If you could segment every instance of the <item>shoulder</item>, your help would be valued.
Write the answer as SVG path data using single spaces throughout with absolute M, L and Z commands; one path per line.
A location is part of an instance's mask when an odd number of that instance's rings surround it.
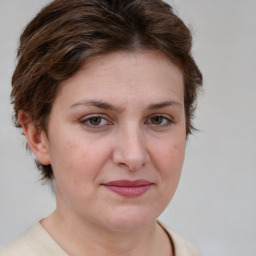
M 28 231 L 18 238 L 12 241 L 0 249 L 0 256 L 13 256 L 19 254 L 17 255 L 23 256 L 28 255 L 32 255 L 28 252 L 33 252 L 31 246 L 30 242 L 31 240 L 31 233 L 32 232 Z M 18 252 L 20 253 L 17 253 Z
M 193 244 L 186 240 L 175 232 L 169 228 L 168 228 L 165 226 L 160 222 L 159 221 L 160 226 L 162 226 L 165 230 L 169 236 L 173 244 L 175 253 L 175 256 L 199 256 L 198 252 L 196 248 Z
M 170 235 L 171 238 L 173 242 L 175 251 L 175 256 L 197 256 L 199 255 L 197 250 L 195 246 L 170 229 L 168 228 L 167 230 Z
M 0 256 L 31 256 L 46 256 L 44 255 L 50 256 L 57 255 L 64 256 L 68 256 L 56 243 L 50 236 L 40 223 L 38 222 L 28 231 L 18 238 L 12 241 L 0 249 Z

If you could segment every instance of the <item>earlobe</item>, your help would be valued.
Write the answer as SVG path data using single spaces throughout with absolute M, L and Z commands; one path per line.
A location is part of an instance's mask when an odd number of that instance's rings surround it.
M 28 144 L 40 163 L 44 165 L 49 165 L 50 163 L 49 150 L 49 144 L 46 132 L 39 127 L 36 127 L 31 118 L 28 114 L 23 111 L 19 111 L 18 116 L 19 121 L 21 125 Z

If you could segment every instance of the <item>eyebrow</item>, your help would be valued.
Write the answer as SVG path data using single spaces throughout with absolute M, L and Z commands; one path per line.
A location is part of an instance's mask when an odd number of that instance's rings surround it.
M 88 101 L 87 101 L 84 100 L 80 101 L 76 103 L 71 105 L 71 108 L 73 108 L 73 107 L 82 105 L 89 106 L 93 106 L 99 108 L 113 111 L 120 112 L 120 108 L 111 104 L 110 104 L 106 102 L 96 100 L 92 100 Z
M 168 101 L 166 101 L 158 103 L 152 104 L 151 104 L 146 108 L 149 110 L 153 110 L 163 108 L 170 106 L 177 106 L 182 108 L 183 106 L 180 102 L 172 100 Z
M 74 107 L 83 105 L 88 106 L 93 106 L 102 109 L 109 110 L 117 112 L 121 112 L 121 110 L 119 107 L 109 103 L 101 101 L 95 100 L 85 101 L 87 100 L 84 100 L 80 101 L 71 105 L 70 107 L 72 108 Z M 152 110 L 164 108 L 170 106 L 174 106 L 172 105 L 183 108 L 183 105 L 177 101 L 173 100 L 168 100 L 170 101 L 159 102 L 161 103 L 155 103 L 148 105 L 146 109 L 148 110 Z

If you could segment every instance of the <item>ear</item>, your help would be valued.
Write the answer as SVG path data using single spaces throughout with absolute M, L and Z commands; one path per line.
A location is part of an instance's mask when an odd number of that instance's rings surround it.
M 38 127 L 36 127 L 31 118 L 28 114 L 23 111 L 19 111 L 18 115 L 18 119 L 21 125 L 28 144 L 40 163 L 44 165 L 50 165 L 49 148 L 49 142 L 46 133 L 42 128 Z

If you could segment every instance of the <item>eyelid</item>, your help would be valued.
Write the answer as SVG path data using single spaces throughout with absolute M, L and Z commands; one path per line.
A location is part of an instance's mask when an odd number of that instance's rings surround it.
M 84 126 L 89 128 L 90 129 L 102 129 L 107 128 L 105 127 L 113 124 L 113 122 L 109 121 L 109 119 L 105 114 L 97 113 L 96 114 L 92 114 L 86 115 L 79 119 L 79 122 Z M 152 126 L 158 128 L 162 128 L 167 127 L 173 124 L 174 122 L 173 118 L 169 115 L 165 114 L 153 114 L 149 116 L 148 116 L 145 121 L 144 123 L 147 125 Z M 103 124 L 95 125 L 89 123 L 90 119 L 94 118 L 95 117 L 102 118 L 100 119 L 105 121 L 104 122 Z M 163 121 L 164 119 L 164 124 L 155 124 L 150 121 L 151 117 L 152 119 L 154 117 L 161 117 Z
M 148 120 L 154 117 L 161 117 L 168 122 L 166 123 L 168 124 L 161 124 L 157 125 L 157 124 L 148 123 L 150 125 L 157 127 L 165 127 L 173 124 L 174 122 L 173 118 L 168 115 L 164 114 L 154 114 L 150 115 L 146 120 L 146 122 L 147 124 L 147 120 Z
M 83 125 L 93 129 L 99 129 L 105 127 L 106 125 L 110 125 L 113 123 L 109 121 L 108 118 L 106 118 L 104 114 L 89 114 L 91 115 L 87 115 L 79 119 L 80 123 Z M 103 119 L 101 120 L 105 120 L 106 123 L 101 125 L 94 125 L 87 123 L 90 119 L 95 118 L 93 117 L 97 117 Z

